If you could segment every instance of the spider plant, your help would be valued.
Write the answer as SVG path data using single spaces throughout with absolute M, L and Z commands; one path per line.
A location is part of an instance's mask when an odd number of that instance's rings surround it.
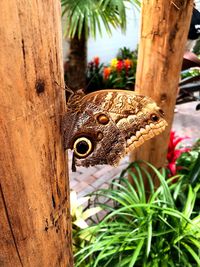
M 78 249 L 80 249 L 84 243 L 85 240 L 90 240 L 89 231 L 84 233 L 79 235 L 80 231 L 78 230 L 88 228 L 88 223 L 87 225 L 86 219 L 94 215 L 100 211 L 101 211 L 101 207 L 84 208 L 84 203 L 88 201 L 89 201 L 90 197 L 84 197 L 78 198 L 76 192 L 72 190 L 70 193 L 70 202 L 71 206 L 70 207 L 70 211 L 72 222 L 72 233 L 74 237 L 73 240 L 73 250 L 74 254 Z M 75 236 L 74 232 L 75 233 L 77 234 Z
M 182 176 L 177 176 L 170 179 L 166 180 L 165 172 L 160 172 L 148 163 L 146 163 L 154 172 L 160 182 L 160 186 L 155 190 L 152 178 L 144 166 L 137 163 L 132 163 L 122 173 L 119 179 L 114 180 L 109 189 L 101 189 L 94 193 L 95 201 L 103 209 L 107 211 L 107 215 L 97 223 L 93 224 L 89 227 L 90 237 L 90 241 L 85 242 L 85 246 L 75 254 L 75 266 L 96 267 L 104 266 L 121 267 L 144 266 L 142 267 L 177 266 L 200 266 L 200 215 L 193 212 L 197 193 L 200 187 L 199 183 L 193 188 L 188 184 L 186 201 L 182 207 L 177 206 L 176 201 L 178 196 L 177 191 L 181 184 Z M 148 195 L 145 189 L 143 179 L 148 179 L 149 185 L 149 190 Z

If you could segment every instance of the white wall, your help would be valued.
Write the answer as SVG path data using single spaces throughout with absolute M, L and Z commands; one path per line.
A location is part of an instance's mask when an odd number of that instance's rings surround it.
M 139 28 L 139 13 L 136 9 L 132 7 L 128 7 L 127 14 L 127 27 L 126 34 L 121 34 L 121 30 L 117 30 L 113 29 L 111 38 L 110 38 L 106 32 L 107 31 L 101 31 L 103 32 L 102 37 L 98 35 L 96 39 L 96 40 L 90 38 L 88 42 L 88 61 L 91 61 L 95 56 L 99 56 L 101 62 L 108 63 L 112 58 L 116 57 L 117 51 L 118 53 L 119 48 L 123 48 L 124 46 L 133 50 L 137 47 L 138 42 Z
M 200 9 L 200 0 L 196 0 L 195 3 L 196 3 L 196 7 L 199 11 Z

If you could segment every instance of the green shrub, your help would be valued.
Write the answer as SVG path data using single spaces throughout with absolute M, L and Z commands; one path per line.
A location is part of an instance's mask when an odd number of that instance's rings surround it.
M 192 170 L 193 169 L 196 162 L 199 156 L 200 152 L 200 139 L 195 142 L 195 143 L 189 150 L 189 151 L 182 153 L 178 159 L 177 160 L 176 164 L 178 172 L 178 173 L 185 174 L 187 177 L 189 174 Z M 200 161 L 199 159 L 199 163 L 200 165 Z
M 160 182 L 160 186 L 156 189 L 154 189 L 153 179 L 144 166 L 137 163 L 132 163 L 122 173 L 119 179 L 114 180 L 109 189 L 101 189 L 91 195 L 94 197 L 94 203 L 107 212 L 107 215 L 96 223 L 91 224 L 87 231 L 81 230 L 78 234 L 87 234 L 89 229 L 90 242 L 86 241 L 84 245 L 75 255 L 75 266 L 94 267 L 107 266 L 117 267 L 146 266 L 153 266 L 157 267 L 164 266 L 200 266 L 200 215 L 194 209 L 197 194 L 200 187 L 199 182 L 193 187 L 189 184 L 185 190 L 186 194 L 186 199 L 182 206 L 178 202 L 178 193 L 181 189 L 183 176 L 179 175 L 167 180 L 166 175 L 164 171 L 160 172 L 151 165 L 147 163 L 148 167 L 153 170 L 154 174 Z M 148 180 L 149 188 L 149 192 L 145 192 L 144 179 Z

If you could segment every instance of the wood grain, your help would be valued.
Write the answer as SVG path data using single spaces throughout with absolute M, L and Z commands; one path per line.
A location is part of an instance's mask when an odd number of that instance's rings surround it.
M 61 41 L 60 4 L 59 0 L 32 1 L 24 0 L 17 1 L 13 0 L 0 0 L 1 15 L 0 38 L 1 47 L 0 54 L 0 175 L 0 266 L 12 267 L 25 266 L 37 267 L 54 266 L 73 266 L 71 248 L 71 231 L 69 209 L 69 188 L 65 155 L 63 149 L 60 131 L 60 122 L 64 107 L 64 92 L 56 83 L 63 85 L 63 75 Z
M 173 119 L 174 110 L 181 67 L 191 16 L 193 5 L 193 1 L 191 0 L 175 1 L 163 0 L 144 0 L 142 5 L 141 26 L 141 37 L 139 45 L 139 52 L 136 82 L 136 91 L 137 93 L 149 96 L 156 101 L 159 106 L 164 110 L 168 124 L 168 128 L 162 134 L 147 142 L 140 148 L 136 152 L 131 155 L 131 160 L 142 159 L 150 162 L 154 165 L 159 168 L 166 164 L 166 157 L 170 131 Z

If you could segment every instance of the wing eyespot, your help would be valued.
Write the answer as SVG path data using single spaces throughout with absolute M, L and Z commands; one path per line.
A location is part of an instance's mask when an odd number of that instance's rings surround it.
M 91 141 L 91 140 L 86 137 L 81 137 L 77 139 L 76 139 L 73 145 L 73 148 L 75 155 L 76 156 L 80 158 L 84 158 L 88 156 L 93 150 L 93 145 Z
M 108 116 L 104 114 L 101 114 L 97 116 L 97 120 L 99 124 L 103 124 L 104 125 L 108 124 L 109 120 Z
M 158 122 L 159 120 L 159 116 L 155 114 L 152 114 L 150 118 L 152 122 L 153 121 L 154 122 Z

